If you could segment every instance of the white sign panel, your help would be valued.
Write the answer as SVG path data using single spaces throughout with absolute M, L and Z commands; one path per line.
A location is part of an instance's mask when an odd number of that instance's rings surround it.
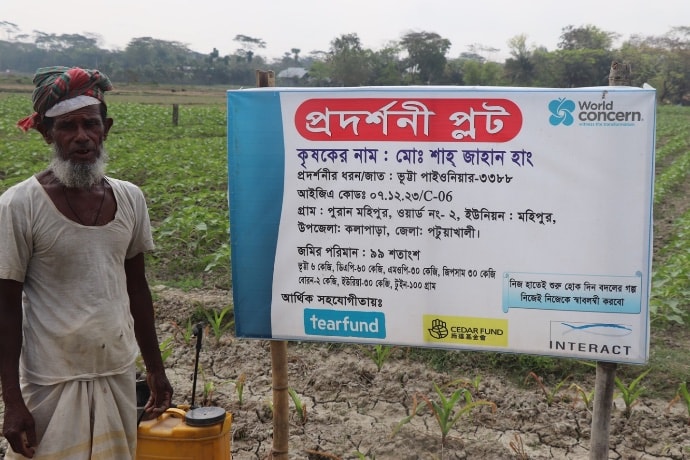
M 428 87 L 294 90 L 290 88 L 228 91 L 228 135 L 233 284 L 238 337 L 396 344 L 413 346 L 501 351 L 637 363 L 647 362 L 649 343 L 648 305 L 650 277 L 655 111 L 655 92 L 651 89 L 612 87 L 568 89 Z

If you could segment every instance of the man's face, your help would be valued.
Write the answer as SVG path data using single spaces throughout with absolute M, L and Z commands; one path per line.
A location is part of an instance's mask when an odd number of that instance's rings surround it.
M 112 124 L 112 119 L 107 119 L 103 122 L 99 106 L 94 104 L 54 118 L 51 128 L 43 126 L 39 129 L 47 143 L 52 144 L 54 152 L 54 157 L 50 167 L 58 181 L 67 187 L 88 189 L 103 179 L 107 157 L 104 147 L 104 141 Z
M 112 119 L 102 120 L 100 109 L 98 105 L 92 105 L 55 117 L 51 128 L 41 131 L 47 143 L 54 144 L 55 149 L 62 155 L 62 159 L 75 163 L 94 163 L 100 155 L 102 145 L 112 124 Z

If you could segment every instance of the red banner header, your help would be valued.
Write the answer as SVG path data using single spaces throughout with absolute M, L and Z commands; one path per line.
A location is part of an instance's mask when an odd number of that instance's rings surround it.
M 300 105 L 295 114 L 295 126 L 301 137 L 311 141 L 385 141 L 448 142 L 482 142 L 501 143 L 513 139 L 521 130 L 523 118 L 519 107 L 512 101 L 505 99 L 426 99 L 345 98 L 341 99 L 310 99 Z

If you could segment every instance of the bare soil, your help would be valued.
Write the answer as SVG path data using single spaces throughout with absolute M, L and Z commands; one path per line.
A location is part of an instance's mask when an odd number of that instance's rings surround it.
M 516 384 L 498 375 L 473 375 L 451 368 L 439 373 L 418 360 L 410 359 L 405 349 L 397 349 L 378 371 L 374 362 L 358 346 L 289 342 L 288 347 L 289 384 L 305 407 L 303 418 L 290 401 L 289 459 L 325 460 L 346 459 L 589 459 L 591 412 L 576 389 L 564 384 L 549 404 L 546 394 L 534 380 Z M 208 327 L 203 337 L 195 399 L 196 404 L 222 407 L 233 415 L 231 448 L 233 459 L 268 459 L 272 450 L 272 386 L 270 341 L 236 339 L 229 330 L 217 339 Z M 616 398 L 611 424 L 609 459 L 690 459 L 690 429 L 688 409 L 683 404 L 641 396 L 627 418 L 623 401 Z M 220 311 L 231 303 L 230 292 L 222 290 L 185 292 L 156 285 L 154 289 L 160 339 L 174 341 L 174 350 L 165 363 L 175 391 L 174 402 L 182 405 L 191 403 L 196 340 L 185 336 L 187 320 L 200 308 Z M 432 385 L 437 384 L 446 396 L 459 387 L 457 381 L 464 379 L 474 401 L 491 401 L 495 406 L 480 406 L 470 411 L 453 425 L 443 446 L 439 425 L 428 409 L 400 427 L 400 422 L 411 414 L 415 400 L 423 405 L 423 396 L 438 400 Z M 245 381 L 240 404 L 237 384 L 243 376 Z M 594 382 L 571 382 L 591 391 Z M 4 457 L 7 445 L 3 438 L 0 444 L 0 458 Z M 477 387 L 470 382 L 480 376 Z
M 574 388 L 564 385 L 549 405 L 545 393 L 534 381 L 515 384 L 498 375 L 481 375 L 477 389 L 469 382 L 478 376 L 450 369 L 438 373 L 418 360 L 409 359 L 404 349 L 396 350 L 379 371 L 373 361 L 357 346 L 290 342 L 288 346 L 289 382 L 306 408 L 306 416 L 301 418 L 291 401 L 289 459 L 325 460 L 330 459 L 585 459 L 589 458 L 591 412 Z M 213 382 L 213 391 L 204 403 L 223 407 L 233 414 L 232 449 L 233 459 L 267 459 L 272 449 L 272 394 L 270 341 L 236 339 L 228 332 L 217 340 L 207 328 L 200 356 L 202 372 L 198 377 L 196 396 L 198 403 Z M 642 397 L 626 418 L 623 400 L 616 398 L 611 424 L 609 459 L 690 459 L 690 428 L 688 411 L 684 404 Z M 162 287 L 156 289 L 158 315 L 162 338 L 173 336 L 180 345 L 168 360 L 169 375 L 176 390 L 175 402 L 190 402 L 196 343 L 184 344 L 182 328 L 176 324 L 188 319 L 199 306 L 220 310 L 230 304 L 230 293 L 223 291 L 182 292 Z M 459 419 L 442 445 L 439 425 L 428 409 L 400 428 L 399 423 L 411 414 L 415 399 L 423 404 L 422 395 L 435 400 L 434 383 L 448 396 L 459 385 L 443 386 L 459 379 L 465 379 L 474 401 L 483 400 L 496 404 L 494 410 L 489 406 L 478 407 Z M 246 378 L 241 405 L 238 397 L 236 383 L 242 374 Z M 574 382 L 591 391 L 594 382 Z

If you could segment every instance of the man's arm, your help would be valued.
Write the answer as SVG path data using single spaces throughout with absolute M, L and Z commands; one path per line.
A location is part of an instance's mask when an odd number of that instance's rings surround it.
M 151 295 L 145 273 L 144 253 L 140 253 L 136 256 L 125 261 L 125 270 L 127 278 L 127 287 L 130 303 L 130 308 L 134 321 L 134 328 L 137 341 L 146 368 L 147 382 L 151 391 L 151 395 L 144 410 L 154 416 L 158 416 L 170 407 L 173 391 L 165 373 L 155 327 L 153 304 Z
M 2 392 L 5 409 L 3 429 L 3 434 L 14 451 L 30 458 L 33 457 L 36 438 L 34 420 L 27 408 L 22 396 L 19 380 L 19 361 L 22 345 L 22 297 L 23 283 L 7 279 L 0 279 L 0 381 L 2 385 Z

